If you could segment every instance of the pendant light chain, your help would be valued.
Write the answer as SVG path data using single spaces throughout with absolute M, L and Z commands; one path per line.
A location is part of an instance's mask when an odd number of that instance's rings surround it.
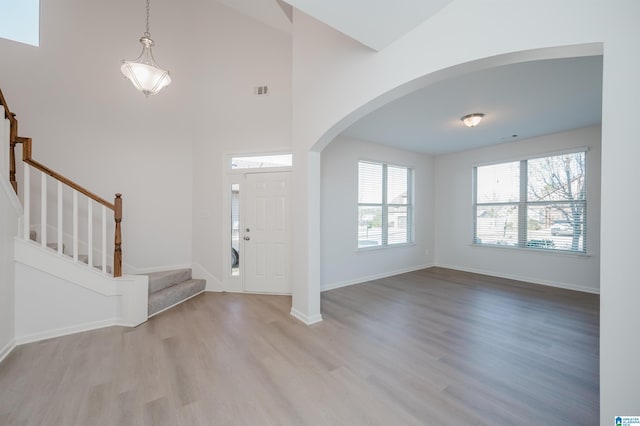
M 150 10 L 150 0 L 146 0 L 146 29 L 145 36 L 150 37 L 150 28 L 149 24 Z

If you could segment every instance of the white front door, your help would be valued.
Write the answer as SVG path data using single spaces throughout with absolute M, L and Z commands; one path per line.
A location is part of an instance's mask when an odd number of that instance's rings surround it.
M 244 175 L 243 203 L 244 207 L 244 223 L 242 227 L 242 235 L 244 251 L 244 289 L 249 292 L 291 294 L 290 269 L 290 172 L 266 173 L 248 173 Z

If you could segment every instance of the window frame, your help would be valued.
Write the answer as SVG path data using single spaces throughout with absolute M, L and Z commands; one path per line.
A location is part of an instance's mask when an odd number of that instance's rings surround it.
M 588 211 L 588 157 L 589 147 L 577 147 L 572 149 L 541 154 L 513 159 L 474 165 L 472 171 L 472 219 L 473 227 L 472 246 L 522 250 L 533 250 L 537 252 L 551 253 L 559 255 L 588 255 L 589 244 Z M 577 200 L 529 201 L 529 161 L 553 157 L 580 153 L 584 154 L 584 200 Z M 564 204 L 577 203 L 582 204 L 583 218 L 582 225 L 582 235 L 583 241 L 580 245 L 581 249 L 577 250 L 569 249 L 559 249 L 554 247 L 534 246 L 529 244 L 528 231 L 528 215 L 530 207 Z M 478 202 L 478 179 L 477 172 L 480 167 L 505 164 L 519 161 L 519 194 L 518 201 L 512 202 Z M 518 240 L 516 245 L 509 244 L 489 243 L 480 242 L 478 234 L 478 208 L 487 206 L 517 206 L 518 212 L 518 233 Z
M 414 169 L 408 166 L 397 164 L 366 159 L 360 159 L 357 163 L 357 200 L 358 198 L 356 213 L 356 251 L 364 251 L 375 250 L 405 246 L 414 244 Z M 359 171 L 361 163 L 365 163 L 382 166 L 382 199 L 381 203 L 372 203 L 360 202 L 360 178 Z M 360 246 L 360 239 L 359 232 L 360 222 L 359 211 L 361 207 L 380 207 L 382 212 L 381 215 L 381 242 L 379 245 L 366 246 Z M 406 194 L 407 192 L 406 204 L 392 203 L 388 202 L 388 167 L 403 169 L 407 171 Z M 406 208 L 407 214 L 407 221 L 406 225 L 407 235 L 406 241 L 397 243 L 389 243 L 389 208 L 395 207 Z

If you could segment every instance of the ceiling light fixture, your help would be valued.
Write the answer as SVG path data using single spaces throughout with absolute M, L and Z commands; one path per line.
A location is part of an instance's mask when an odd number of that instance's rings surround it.
M 461 121 L 468 127 L 474 127 L 479 124 L 482 119 L 483 119 L 484 115 L 483 113 L 472 113 L 474 114 L 469 114 L 462 117 L 461 116 Z
M 161 89 L 167 86 L 171 83 L 169 72 L 160 68 L 153 57 L 152 50 L 154 43 L 151 37 L 149 30 L 150 0 L 146 0 L 146 31 L 139 40 L 143 47 L 142 51 L 139 57 L 133 61 L 122 61 L 121 70 L 126 79 L 130 80 L 136 89 L 142 92 L 147 96 L 158 93 Z

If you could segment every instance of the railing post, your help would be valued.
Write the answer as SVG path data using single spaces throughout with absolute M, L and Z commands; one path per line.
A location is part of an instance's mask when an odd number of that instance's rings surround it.
M 121 237 L 122 206 L 122 196 L 119 192 L 115 196 L 114 206 L 115 206 L 114 212 L 115 228 L 114 251 L 114 271 L 113 276 L 118 277 L 122 276 L 122 251 L 121 246 L 122 242 Z
M 16 178 L 16 165 L 15 148 L 16 144 L 13 140 L 10 143 L 10 165 L 9 176 L 10 182 L 16 194 L 18 194 L 18 184 Z

